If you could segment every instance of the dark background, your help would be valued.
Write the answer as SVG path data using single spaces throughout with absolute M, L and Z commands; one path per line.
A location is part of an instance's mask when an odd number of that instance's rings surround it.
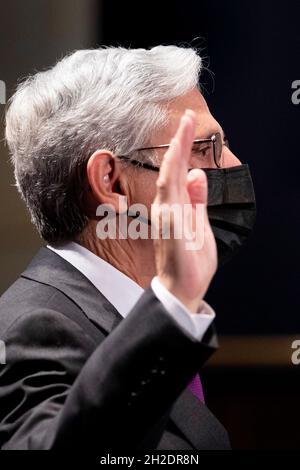
M 300 2 L 296 0 L 285 2 L 274 2 L 270 0 L 192 0 L 165 2 L 119 2 L 115 0 L 107 0 L 103 2 L 102 17 L 102 42 L 107 45 L 120 45 L 134 47 L 146 47 L 162 44 L 192 45 L 201 49 L 209 69 L 214 75 L 205 72 L 200 83 L 204 84 L 204 95 L 213 113 L 225 129 L 234 153 L 244 162 L 248 163 L 252 172 L 256 192 L 258 213 L 255 231 L 246 248 L 232 261 L 219 271 L 206 297 L 216 310 L 218 329 L 221 333 L 232 334 L 240 333 L 279 334 L 298 333 L 300 329 L 300 314 L 299 275 L 300 253 L 299 245 L 300 211 L 300 105 L 294 105 L 291 100 L 292 91 L 291 85 L 294 80 L 300 80 Z

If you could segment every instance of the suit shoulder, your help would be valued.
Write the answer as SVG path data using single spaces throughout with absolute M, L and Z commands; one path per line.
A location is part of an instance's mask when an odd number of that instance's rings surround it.
M 59 313 L 63 313 L 67 310 L 79 310 L 78 306 L 72 302 L 69 298 L 52 286 L 40 283 L 36 281 L 20 277 L 6 290 L 0 298 L 0 336 L 4 335 L 5 331 L 22 316 L 27 313 L 34 312 L 38 314 L 46 309 L 56 311 Z

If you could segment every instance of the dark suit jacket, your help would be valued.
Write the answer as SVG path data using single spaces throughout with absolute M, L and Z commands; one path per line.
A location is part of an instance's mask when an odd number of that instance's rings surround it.
M 126 450 L 139 451 L 159 449 L 227 449 L 229 445 L 227 433 L 210 411 L 186 388 L 191 379 L 218 346 L 212 326 L 207 332 L 201 343 L 190 339 L 168 314 L 151 289 L 147 289 L 125 320 L 98 290 L 74 267 L 49 249 L 42 248 L 22 275 L 2 296 L 0 302 L 0 339 L 6 343 L 6 365 L 0 365 L 0 444 L 3 449 L 91 449 L 99 453 L 109 450 Z

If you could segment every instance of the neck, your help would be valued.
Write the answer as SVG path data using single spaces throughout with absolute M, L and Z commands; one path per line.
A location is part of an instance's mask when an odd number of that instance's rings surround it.
M 153 243 L 151 239 L 141 239 L 133 240 L 129 238 L 123 239 L 112 239 L 108 238 L 104 240 L 100 240 L 96 234 L 96 222 L 90 221 L 89 225 L 77 239 L 76 242 L 80 244 L 125 274 L 143 288 L 149 287 L 151 280 L 156 274 L 155 257 Z

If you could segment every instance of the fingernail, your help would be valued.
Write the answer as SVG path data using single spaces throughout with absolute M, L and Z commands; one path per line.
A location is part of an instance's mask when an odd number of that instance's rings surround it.
M 189 119 L 188 115 L 183 115 L 181 119 L 182 122 L 185 123 L 190 122 Z
M 185 115 L 189 117 L 193 117 L 195 116 L 195 112 L 194 111 L 190 109 L 186 109 L 185 114 Z

